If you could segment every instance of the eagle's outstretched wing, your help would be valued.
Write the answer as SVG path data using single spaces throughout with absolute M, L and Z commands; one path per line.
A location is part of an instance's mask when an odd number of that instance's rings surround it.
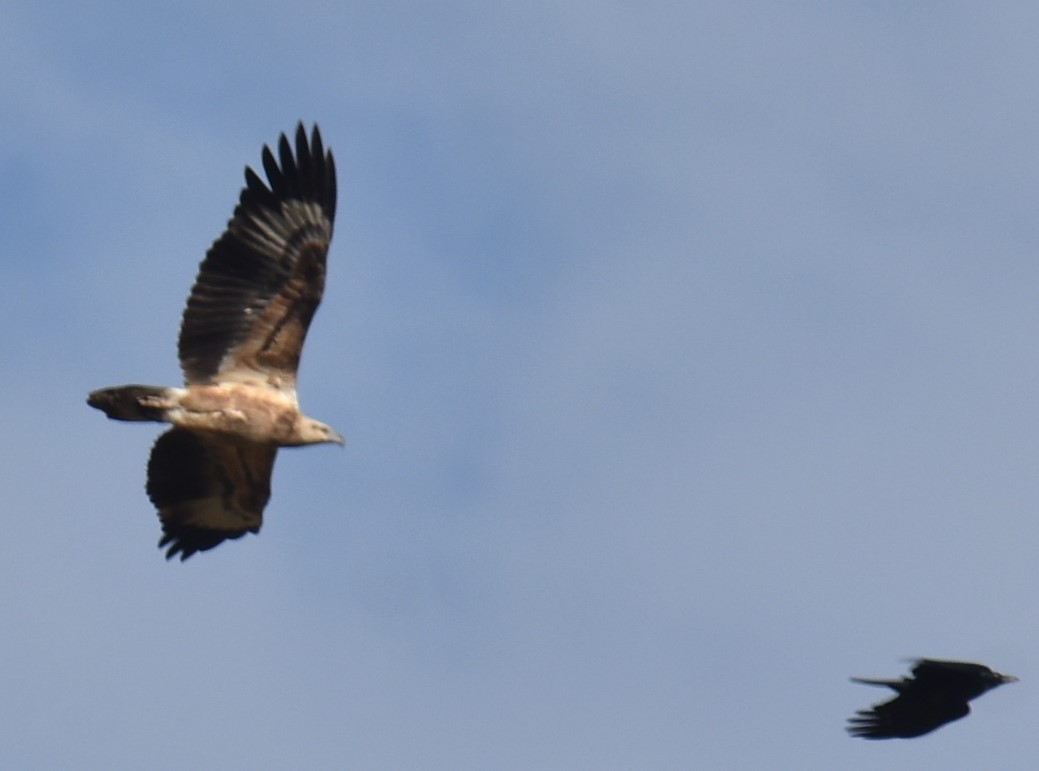
M 262 512 L 270 496 L 270 483 L 277 447 L 254 443 L 236 436 L 211 432 L 198 432 L 174 428 L 161 435 L 152 450 L 148 466 L 147 494 L 158 511 L 164 534 L 158 546 L 170 546 L 166 553 L 167 559 L 179 554 L 182 561 L 196 552 L 211 549 L 225 540 L 238 538 L 248 532 L 258 533 L 262 522 Z
M 179 342 L 180 362 L 188 385 L 222 382 L 247 382 L 294 392 L 295 377 L 306 333 L 323 294 L 328 246 L 332 235 L 336 201 L 336 176 L 333 155 L 325 151 L 316 125 L 309 140 L 301 122 L 295 133 L 295 155 L 286 135 L 280 135 L 277 161 L 269 148 L 264 146 L 262 158 L 269 186 L 250 168 L 246 169 L 246 185 L 226 230 L 212 246 L 201 264 L 183 316 Z

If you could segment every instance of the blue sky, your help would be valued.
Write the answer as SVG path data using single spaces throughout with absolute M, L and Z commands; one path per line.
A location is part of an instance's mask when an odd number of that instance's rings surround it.
M 3 317 L 5 534 L 0 539 L 0 724 L 5 726 L 0 765 L 13 768 L 776 769 L 1032 769 L 1038 753 L 1039 616 L 1035 612 L 1039 499 L 1039 223 L 1038 9 L 1027 3 L 529 3 L 509 8 L 483 3 L 179 3 L 176 8 L 112 3 L 62 8 L 8 2 L 0 35 Z M 159 427 L 110 423 L 83 403 L 89 389 L 127 382 L 178 383 L 175 341 L 182 307 L 202 255 L 230 217 L 246 164 L 299 120 L 318 122 L 338 161 L 341 195 L 325 297 L 309 336 L 299 389 L 307 413 L 340 429 L 348 445 L 281 452 L 262 533 L 178 564 L 161 559 L 158 523 L 143 491 L 146 458 Z M 970 719 L 913 742 L 867 743 L 844 735 L 844 718 L 884 695 L 846 678 L 899 675 L 912 655 L 980 660 L 1023 681 L 981 698 Z

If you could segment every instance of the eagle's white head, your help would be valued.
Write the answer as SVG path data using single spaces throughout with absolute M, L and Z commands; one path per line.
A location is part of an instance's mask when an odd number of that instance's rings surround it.
M 328 425 L 313 419 L 305 417 L 301 417 L 297 425 L 296 437 L 301 445 L 325 443 L 334 443 L 341 446 L 345 444 L 344 438 Z

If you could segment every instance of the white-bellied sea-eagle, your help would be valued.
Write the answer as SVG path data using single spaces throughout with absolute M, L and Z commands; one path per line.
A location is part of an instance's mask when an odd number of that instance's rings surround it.
M 261 156 L 268 183 L 247 166 L 246 182 L 230 223 L 203 259 L 182 319 L 178 350 L 185 381 L 184 388 L 131 385 L 99 389 L 89 394 L 87 403 L 117 420 L 166 422 L 173 425 L 155 442 L 148 465 L 146 492 L 158 510 L 163 532 L 159 547 L 167 547 L 166 556 L 185 558 L 260 529 L 276 453 L 280 447 L 344 441 L 331 427 L 302 415 L 297 402 L 296 374 L 307 330 L 322 296 L 336 204 L 336 178 L 333 154 L 325 150 L 316 125 L 309 138 L 301 122 L 295 134 L 295 152 L 284 133 L 278 143 L 277 156 L 265 145 Z

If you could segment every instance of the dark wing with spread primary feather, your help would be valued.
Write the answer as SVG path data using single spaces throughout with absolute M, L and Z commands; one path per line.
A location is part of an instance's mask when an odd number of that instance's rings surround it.
M 270 496 L 270 481 L 277 449 L 272 446 L 257 444 L 232 435 L 190 431 L 174 428 L 161 435 L 153 448 L 148 465 L 147 494 L 158 510 L 164 534 L 158 546 L 170 546 L 166 553 L 167 559 L 179 554 L 182 561 L 196 552 L 211 549 L 225 540 L 238 538 L 248 532 L 257 533 L 261 526 L 263 510 Z
M 967 702 L 940 691 L 916 688 L 910 688 L 892 700 L 874 706 L 869 710 L 859 710 L 849 721 L 848 731 L 854 736 L 871 739 L 912 738 L 931 732 L 945 724 L 966 716 L 971 711 Z
M 301 123 L 295 134 L 295 152 L 284 134 L 278 144 L 278 159 L 265 145 L 262 158 L 269 186 L 250 168 L 246 168 L 246 185 L 227 229 L 206 253 L 183 316 L 179 342 L 179 357 L 188 385 L 227 381 L 265 383 L 290 390 L 295 388 L 295 377 L 306 332 L 323 294 L 328 246 L 332 236 L 336 199 L 336 178 L 333 154 L 325 151 L 316 125 L 309 139 Z

